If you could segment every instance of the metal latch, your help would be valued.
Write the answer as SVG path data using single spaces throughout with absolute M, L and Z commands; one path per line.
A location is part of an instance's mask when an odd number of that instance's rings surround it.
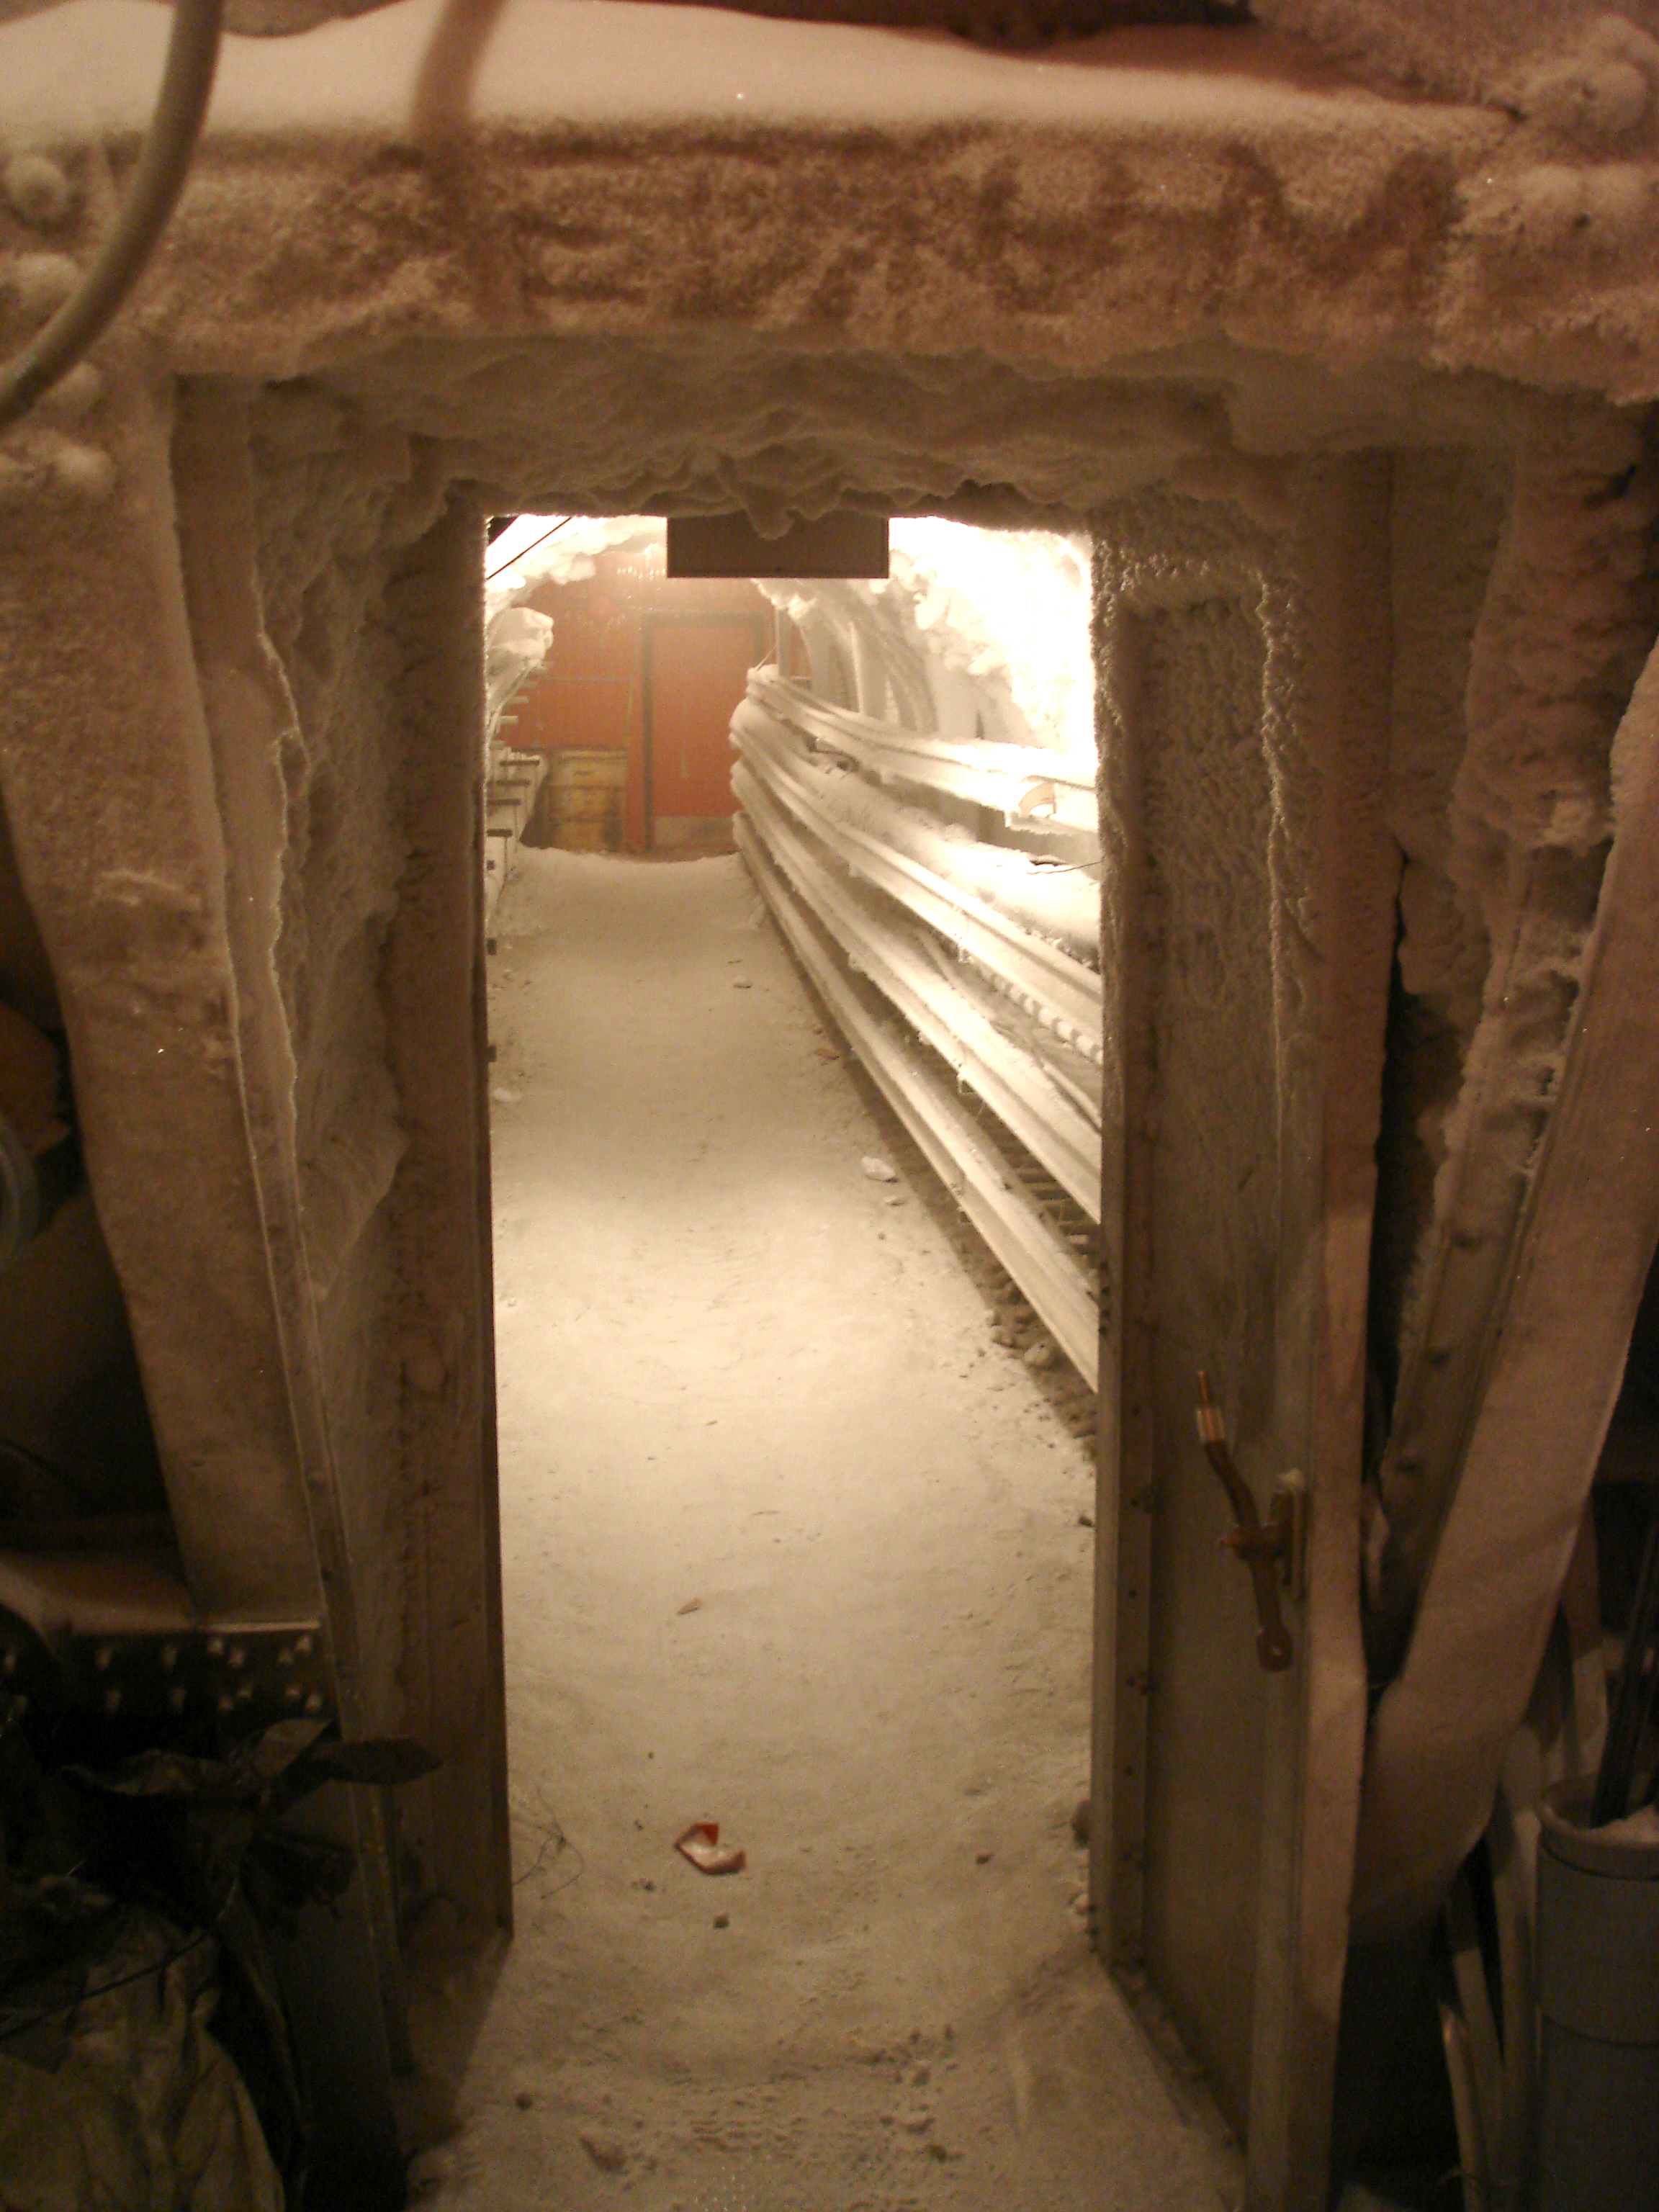
M 1298 1474 L 1279 1479 L 1265 1522 L 1231 1454 L 1220 1413 L 1212 1397 L 1206 1372 L 1199 1371 L 1196 1423 L 1200 1443 L 1232 1507 L 1237 1526 L 1219 1540 L 1249 1568 L 1258 1618 L 1257 1656 L 1264 1670 L 1282 1671 L 1291 1665 L 1294 1650 L 1279 1602 L 1281 1587 L 1299 1595 L 1305 1514 L 1305 1484 Z

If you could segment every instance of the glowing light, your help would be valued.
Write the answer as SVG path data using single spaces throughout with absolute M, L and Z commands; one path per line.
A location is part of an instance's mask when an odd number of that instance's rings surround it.
M 988 530 L 933 518 L 898 518 L 890 526 L 894 577 L 885 589 L 908 596 L 925 646 L 972 675 L 1006 682 L 1036 743 L 1092 761 L 1095 752 L 1091 559 L 1087 541 L 1051 532 Z
M 502 581 L 504 570 L 517 566 L 521 557 L 540 540 L 568 523 L 569 517 L 521 514 L 487 547 L 485 556 L 486 575 Z
M 579 581 L 592 575 L 597 557 L 606 551 L 625 552 L 659 574 L 665 564 L 665 525 L 660 518 L 635 515 L 609 518 L 526 515 L 520 516 L 487 550 L 485 598 L 489 616 L 543 585 Z

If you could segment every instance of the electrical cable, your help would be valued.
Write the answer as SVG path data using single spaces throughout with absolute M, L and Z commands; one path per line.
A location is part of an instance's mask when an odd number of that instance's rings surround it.
M 0 430 L 18 420 L 82 356 L 114 317 L 145 268 L 179 194 L 193 156 L 210 94 L 221 42 L 225 0 L 178 0 L 157 102 L 131 189 L 113 228 L 75 293 L 21 351 L 0 368 Z
M 569 524 L 575 518 L 568 516 L 562 519 L 527 546 L 520 549 L 495 569 L 486 571 L 484 580 L 486 583 L 514 567 L 524 558 Z

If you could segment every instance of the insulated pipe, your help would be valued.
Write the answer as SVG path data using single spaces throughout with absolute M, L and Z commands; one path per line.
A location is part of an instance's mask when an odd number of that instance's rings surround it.
M 148 263 L 188 173 L 207 107 L 221 41 L 224 0 L 175 0 L 174 17 L 157 105 L 130 192 L 114 227 L 78 289 L 29 343 L 0 370 L 0 430 L 18 420 L 82 356 L 114 317 Z
M 1659 1840 L 1618 1826 L 1591 1828 L 1590 1784 L 1575 1780 L 1555 1785 L 1544 1798 L 1537 1872 L 1538 1990 L 1542 2022 L 1538 2202 L 1541 2212 L 1649 2212 L 1659 2200 Z

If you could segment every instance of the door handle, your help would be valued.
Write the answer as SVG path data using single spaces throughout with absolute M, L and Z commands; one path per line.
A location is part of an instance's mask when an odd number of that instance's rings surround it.
M 1227 1442 L 1222 1417 L 1211 1395 L 1206 1372 L 1199 1371 L 1196 1421 L 1200 1443 L 1229 1500 L 1237 1525 L 1219 1540 L 1245 1565 L 1250 1574 L 1258 1620 L 1256 1648 L 1259 1662 L 1266 1671 L 1283 1671 L 1292 1663 L 1293 1645 L 1284 1620 L 1279 1595 L 1280 1582 L 1292 1578 L 1299 1539 L 1297 1499 L 1295 1487 L 1288 1480 L 1278 1488 L 1266 1523 L 1261 1517 L 1253 1494 L 1238 1471 Z

